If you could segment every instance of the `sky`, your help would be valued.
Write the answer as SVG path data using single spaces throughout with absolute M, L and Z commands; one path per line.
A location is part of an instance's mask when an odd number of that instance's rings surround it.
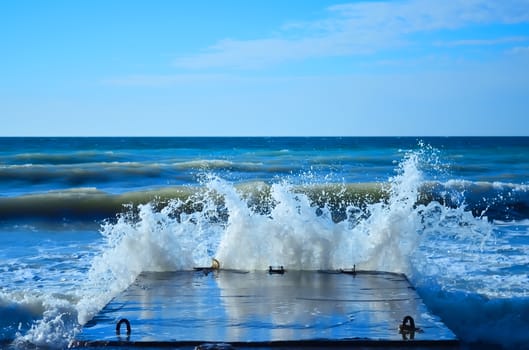
M 0 4 L 0 136 L 529 136 L 529 0 L 400 0 L 396 1 L 260 0 L 75 0 L 2 0 Z

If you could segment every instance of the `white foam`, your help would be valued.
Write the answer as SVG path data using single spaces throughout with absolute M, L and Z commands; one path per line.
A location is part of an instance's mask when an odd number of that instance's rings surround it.
M 205 259 L 207 247 L 203 239 L 216 228 L 196 221 L 203 221 L 203 212 L 198 212 L 188 215 L 181 221 L 171 215 L 172 208 L 181 206 L 181 202 L 174 202 L 160 212 L 154 210 L 152 204 L 140 205 L 138 218 L 132 218 L 130 214 L 121 216 L 117 222 L 113 224 L 108 223 L 102 227 L 102 234 L 107 238 L 107 244 L 101 254 L 94 259 L 88 277 L 81 299 L 77 306 L 79 313 L 79 323 L 84 324 L 115 295 L 130 285 L 142 271 L 169 271 L 186 269 L 209 260 Z
M 5 325 L 0 321 L 3 339 L 15 338 L 14 345 L 19 348 L 25 348 L 27 344 L 33 344 L 30 346 L 39 346 L 55 348 L 62 348 L 66 347 L 74 335 L 77 329 L 77 321 L 75 305 L 75 301 L 63 295 L 50 294 L 39 291 L 23 290 L 25 291 L 7 292 L 0 293 L 0 307 L 1 311 L 4 315 L 3 320 Z M 18 327 L 12 327 L 18 323 Z
M 359 221 L 357 217 L 337 223 L 333 222 L 330 211 L 326 208 L 316 208 L 306 195 L 294 192 L 289 183 L 281 182 L 271 185 L 270 202 L 274 204 L 269 212 L 264 213 L 251 210 L 245 198 L 232 184 L 214 176 L 205 176 L 205 191 L 191 198 L 192 204 L 201 208 L 188 214 L 182 213 L 182 208 L 190 204 L 176 201 L 157 212 L 152 204 L 140 205 L 138 215 L 129 214 L 121 216 L 116 223 L 103 225 L 102 232 L 107 240 L 107 245 L 100 255 L 95 258 L 78 304 L 79 323 L 84 324 L 115 295 L 128 286 L 143 271 L 165 271 L 189 269 L 195 266 L 207 266 L 213 257 L 219 259 L 223 267 L 250 270 L 266 269 L 270 265 L 282 265 L 290 269 L 330 269 L 350 267 L 354 264 L 362 268 L 402 272 L 409 271 L 407 257 L 416 244 L 416 221 L 412 215 L 422 174 L 417 168 L 417 157 L 411 153 L 401 165 L 397 176 L 391 179 L 390 198 L 389 203 L 378 203 L 370 206 L 364 214 L 367 218 Z M 224 204 L 219 211 L 219 198 Z M 227 217 L 227 221 L 221 218 L 222 214 Z
M 116 222 L 104 224 L 101 231 L 106 242 L 101 251 L 93 260 L 86 280 L 80 284 L 73 304 L 78 323 L 82 325 L 92 318 L 110 299 L 129 286 L 141 272 L 187 270 L 197 266 L 208 266 L 213 257 L 219 259 L 222 267 L 249 270 L 262 270 L 271 265 L 282 265 L 288 269 L 326 269 L 349 268 L 356 264 L 358 269 L 368 269 L 407 273 L 418 286 L 432 307 L 440 307 L 447 301 L 435 295 L 455 296 L 456 303 L 465 304 L 464 292 L 470 294 L 472 300 L 481 300 L 478 296 L 483 294 L 490 298 L 498 297 L 493 291 L 501 285 L 518 286 L 520 291 L 529 285 L 527 281 L 513 279 L 505 283 L 505 279 L 494 277 L 484 282 L 480 268 L 486 265 L 490 256 L 482 252 L 495 252 L 493 262 L 497 263 L 505 256 L 493 246 L 495 235 L 491 224 L 484 218 L 476 218 L 462 208 L 447 208 L 434 201 L 426 205 L 417 205 L 419 189 L 423 182 L 423 174 L 419 168 L 422 161 L 432 162 L 423 152 L 409 152 L 398 166 L 396 175 L 389 180 L 387 201 L 367 205 L 361 209 L 350 206 L 347 211 L 347 220 L 334 223 L 329 207 L 316 207 L 306 195 L 294 191 L 291 184 L 281 180 L 270 187 L 269 210 L 253 210 L 245 196 L 231 183 L 212 175 L 203 177 L 203 191 L 199 191 L 186 202 L 175 201 L 158 211 L 154 203 L 142 205 L 119 217 Z M 69 324 L 62 307 L 51 307 L 52 312 L 25 335 L 37 343 L 44 344 L 75 332 L 62 329 Z M 504 297 L 514 296 L 504 289 Z M 518 263 L 523 264 L 525 260 L 520 256 Z M 499 270 L 496 275 L 503 276 Z

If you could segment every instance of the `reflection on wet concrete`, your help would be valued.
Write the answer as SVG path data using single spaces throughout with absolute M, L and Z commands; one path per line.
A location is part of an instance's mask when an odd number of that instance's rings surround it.
M 141 274 L 134 284 L 113 300 L 87 325 L 78 337 L 81 341 L 102 340 L 116 340 L 115 325 L 122 317 L 130 320 L 132 331 L 129 340 L 139 342 L 177 342 L 188 341 L 211 342 L 273 342 L 277 341 L 365 339 L 387 341 L 403 340 L 398 327 L 405 316 L 410 315 L 423 332 L 414 336 L 416 340 L 454 340 L 455 336 L 440 320 L 428 311 L 404 275 L 385 273 L 359 272 L 355 275 L 345 274 L 333 271 L 287 271 L 283 274 L 270 274 L 266 271 L 248 272 L 219 270 L 221 271 L 190 271 Z

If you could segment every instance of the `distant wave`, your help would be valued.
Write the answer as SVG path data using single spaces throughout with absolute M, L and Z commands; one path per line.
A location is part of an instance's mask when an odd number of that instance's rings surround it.
M 163 206 L 171 200 L 180 200 L 188 203 L 187 208 L 192 212 L 195 198 L 201 197 L 206 189 L 198 186 L 180 186 L 160 187 L 138 191 L 131 191 L 119 194 L 113 194 L 93 188 L 83 187 L 10 197 L 0 197 L 0 221 L 6 221 L 24 218 L 87 220 L 113 218 L 116 214 L 124 211 L 127 204 L 137 205 L 152 202 Z M 436 201 L 448 207 L 464 206 L 476 216 L 484 216 L 492 220 L 520 220 L 529 218 L 529 186 L 520 184 L 459 181 L 454 180 L 446 182 L 426 182 L 420 188 L 418 205 Z M 387 183 L 374 183 L 318 184 L 291 186 L 292 191 L 305 194 L 311 200 L 314 207 L 327 207 L 332 210 L 336 222 L 344 218 L 349 206 L 361 207 L 367 204 L 386 201 L 389 195 Z M 248 205 L 259 211 L 268 211 L 274 204 L 269 201 L 271 185 L 264 182 L 255 181 L 238 184 L 234 186 L 246 200 Z
M 271 178 L 274 174 L 292 172 L 298 169 L 294 166 L 271 164 L 265 164 L 257 162 L 238 162 L 216 159 L 209 160 L 195 160 L 179 162 L 153 162 L 149 163 L 137 162 L 97 162 L 82 164 L 64 164 L 60 165 L 48 164 L 20 164 L 0 165 L 0 183 L 8 189 L 7 183 L 16 183 L 18 188 L 23 191 L 24 185 L 47 184 L 52 188 L 57 188 L 56 184 L 64 184 L 60 187 L 99 186 L 106 183 L 135 183 L 147 181 L 150 185 L 156 179 L 162 184 L 168 181 L 178 180 L 182 183 L 191 183 L 195 181 L 194 175 L 200 172 L 209 171 L 224 171 L 238 173 L 257 173 L 262 172 L 268 174 Z
M 472 211 L 475 216 L 484 216 L 490 219 L 497 220 L 520 220 L 529 218 L 529 186 L 524 184 L 520 184 L 497 182 L 490 182 L 480 181 L 476 182 L 464 180 L 450 180 L 445 182 L 430 182 L 423 185 L 421 198 L 424 202 L 437 201 L 447 206 L 454 207 L 463 206 L 468 210 Z
M 80 152 L 66 153 L 41 153 L 37 152 L 29 153 L 20 153 L 5 157 L 5 161 L 9 164 L 13 164 L 17 165 L 24 164 L 58 165 L 79 164 L 99 162 L 121 161 L 127 159 L 124 155 L 109 151 L 102 152 L 100 151 L 78 151 Z
M 100 186 L 105 183 L 121 182 L 125 180 L 144 179 L 146 180 L 158 177 L 163 174 L 163 170 L 158 164 L 153 164 L 146 166 L 142 164 L 133 162 L 117 163 L 95 163 L 81 167 L 74 165 L 13 165 L 0 167 L 0 181 L 4 193 L 8 193 L 12 191 L 33 191 L 26 186 L 39 185 L 49 188 L 63 188 L 85 186 Z
M 259 171 L 263 170 L 263 163 L 257 162 L 235 162 L 227 160 L 217 159 L 194 160 L 181 162 L 173 163 L 173 166 L 180 169 L 191 169 L 212 170 L 227 169 L 231 170 L 254 171 Z
M 58 219 L 66 219 L 77 220 L 84 219 L 88 220 L 109 218 L 124 210 L 123 204 L 138 204 L 150 202 L 156 199 L 163 200 L 182 198 L 188 198 L 190 194 L 184 187 L 175 188 L 132 192 L 116 195 L 101 191 L 94 188 L 76 188 L 68 190 L 60 190 L 20 196 L 0 198 L 0 220 L 8 221 L 23 218 Z

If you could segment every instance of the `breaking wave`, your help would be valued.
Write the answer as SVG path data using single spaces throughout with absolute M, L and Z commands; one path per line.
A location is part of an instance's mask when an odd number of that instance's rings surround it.
M 134 201 L 131 193 L 118 197 L 92 189 L 76 190 L 53 202 L 55 207 L 69 197 L 74 208 L 79 195 L 95 198 L 94 203 L 79 205 L 90 213 L 115 197 L 115 205 L 103 212 L 109 219 L 100 227 L 104 242 L 87 266 L 84 280 L 74 284 L 66 296 L 41 296 L 28 303 L 13 300 L 12 296 L 4 298 L 3 310 L 14 307 L 28 309 L 28 320 L 43 315 L 28 331 L 15 330 L 18 343 L 50 346 L 62 338 L 58 344 L 65 346 L 86 323 L 116 295 L 130 285 L 141 272 L 188 270 L 196 266 L 206 266 L 216 257 L 226 269 L 261 270 L 270 265 L 281 265 L 293 270 L 339 269 L 354 266 L 363 269 L 405 273 L 409 276 L 431 309 L 439 314 L 456 333 L 470 335 L 463 341 L 474 342 L 485 341 L 510 346 L 522 344 L 528 340 L 525 330 L 527 321 L 515 308 L 527 310 L 529 302 L 524 293 L 529 287 L 524 266 L 528 266 L 527 251 L 508 251 L 513 236 L 497 234 L 495 220 L 488 216 L 500 200 L 509 200 L 513 203 L 526 203 L 527 189 L 520 185 L 456 182 L 424 182 L 421 165 L 425 160 L 421 152 L 409 152 L 396 169 L 396 175 L 383 184 L 359 184 L 295 185 L 281 180 L 271 184 L 257 183 L 235 185 L 215 175 L 204 175 L 198 188 L 187 187 L 176 194 L 169 191 L 162 199 L 159 192 L 139 193 Z M 520 332 L 518 337 L 503 338 L 512 328 L 491 338 L 489 330 L 492 326 L 500 332 L 508 321 Z M 525 214 L 521 205 L 513 206 L 517 209 L 499 215 L 503 219 Z M 112 217 L 125 198 L 131 203 L 122 213 Z M 34 206 L 34 197 L 28 197 L 25 210 Z M 65 193 L 44 193 L 45 199 Z M 45 304 L 48 299 L 59 298 L 56 304 Z M 514 256 L 516 263 L 510 266 L 507 257 Z M 8 198 L 4 201 L 14 201 L 21 198 Z

